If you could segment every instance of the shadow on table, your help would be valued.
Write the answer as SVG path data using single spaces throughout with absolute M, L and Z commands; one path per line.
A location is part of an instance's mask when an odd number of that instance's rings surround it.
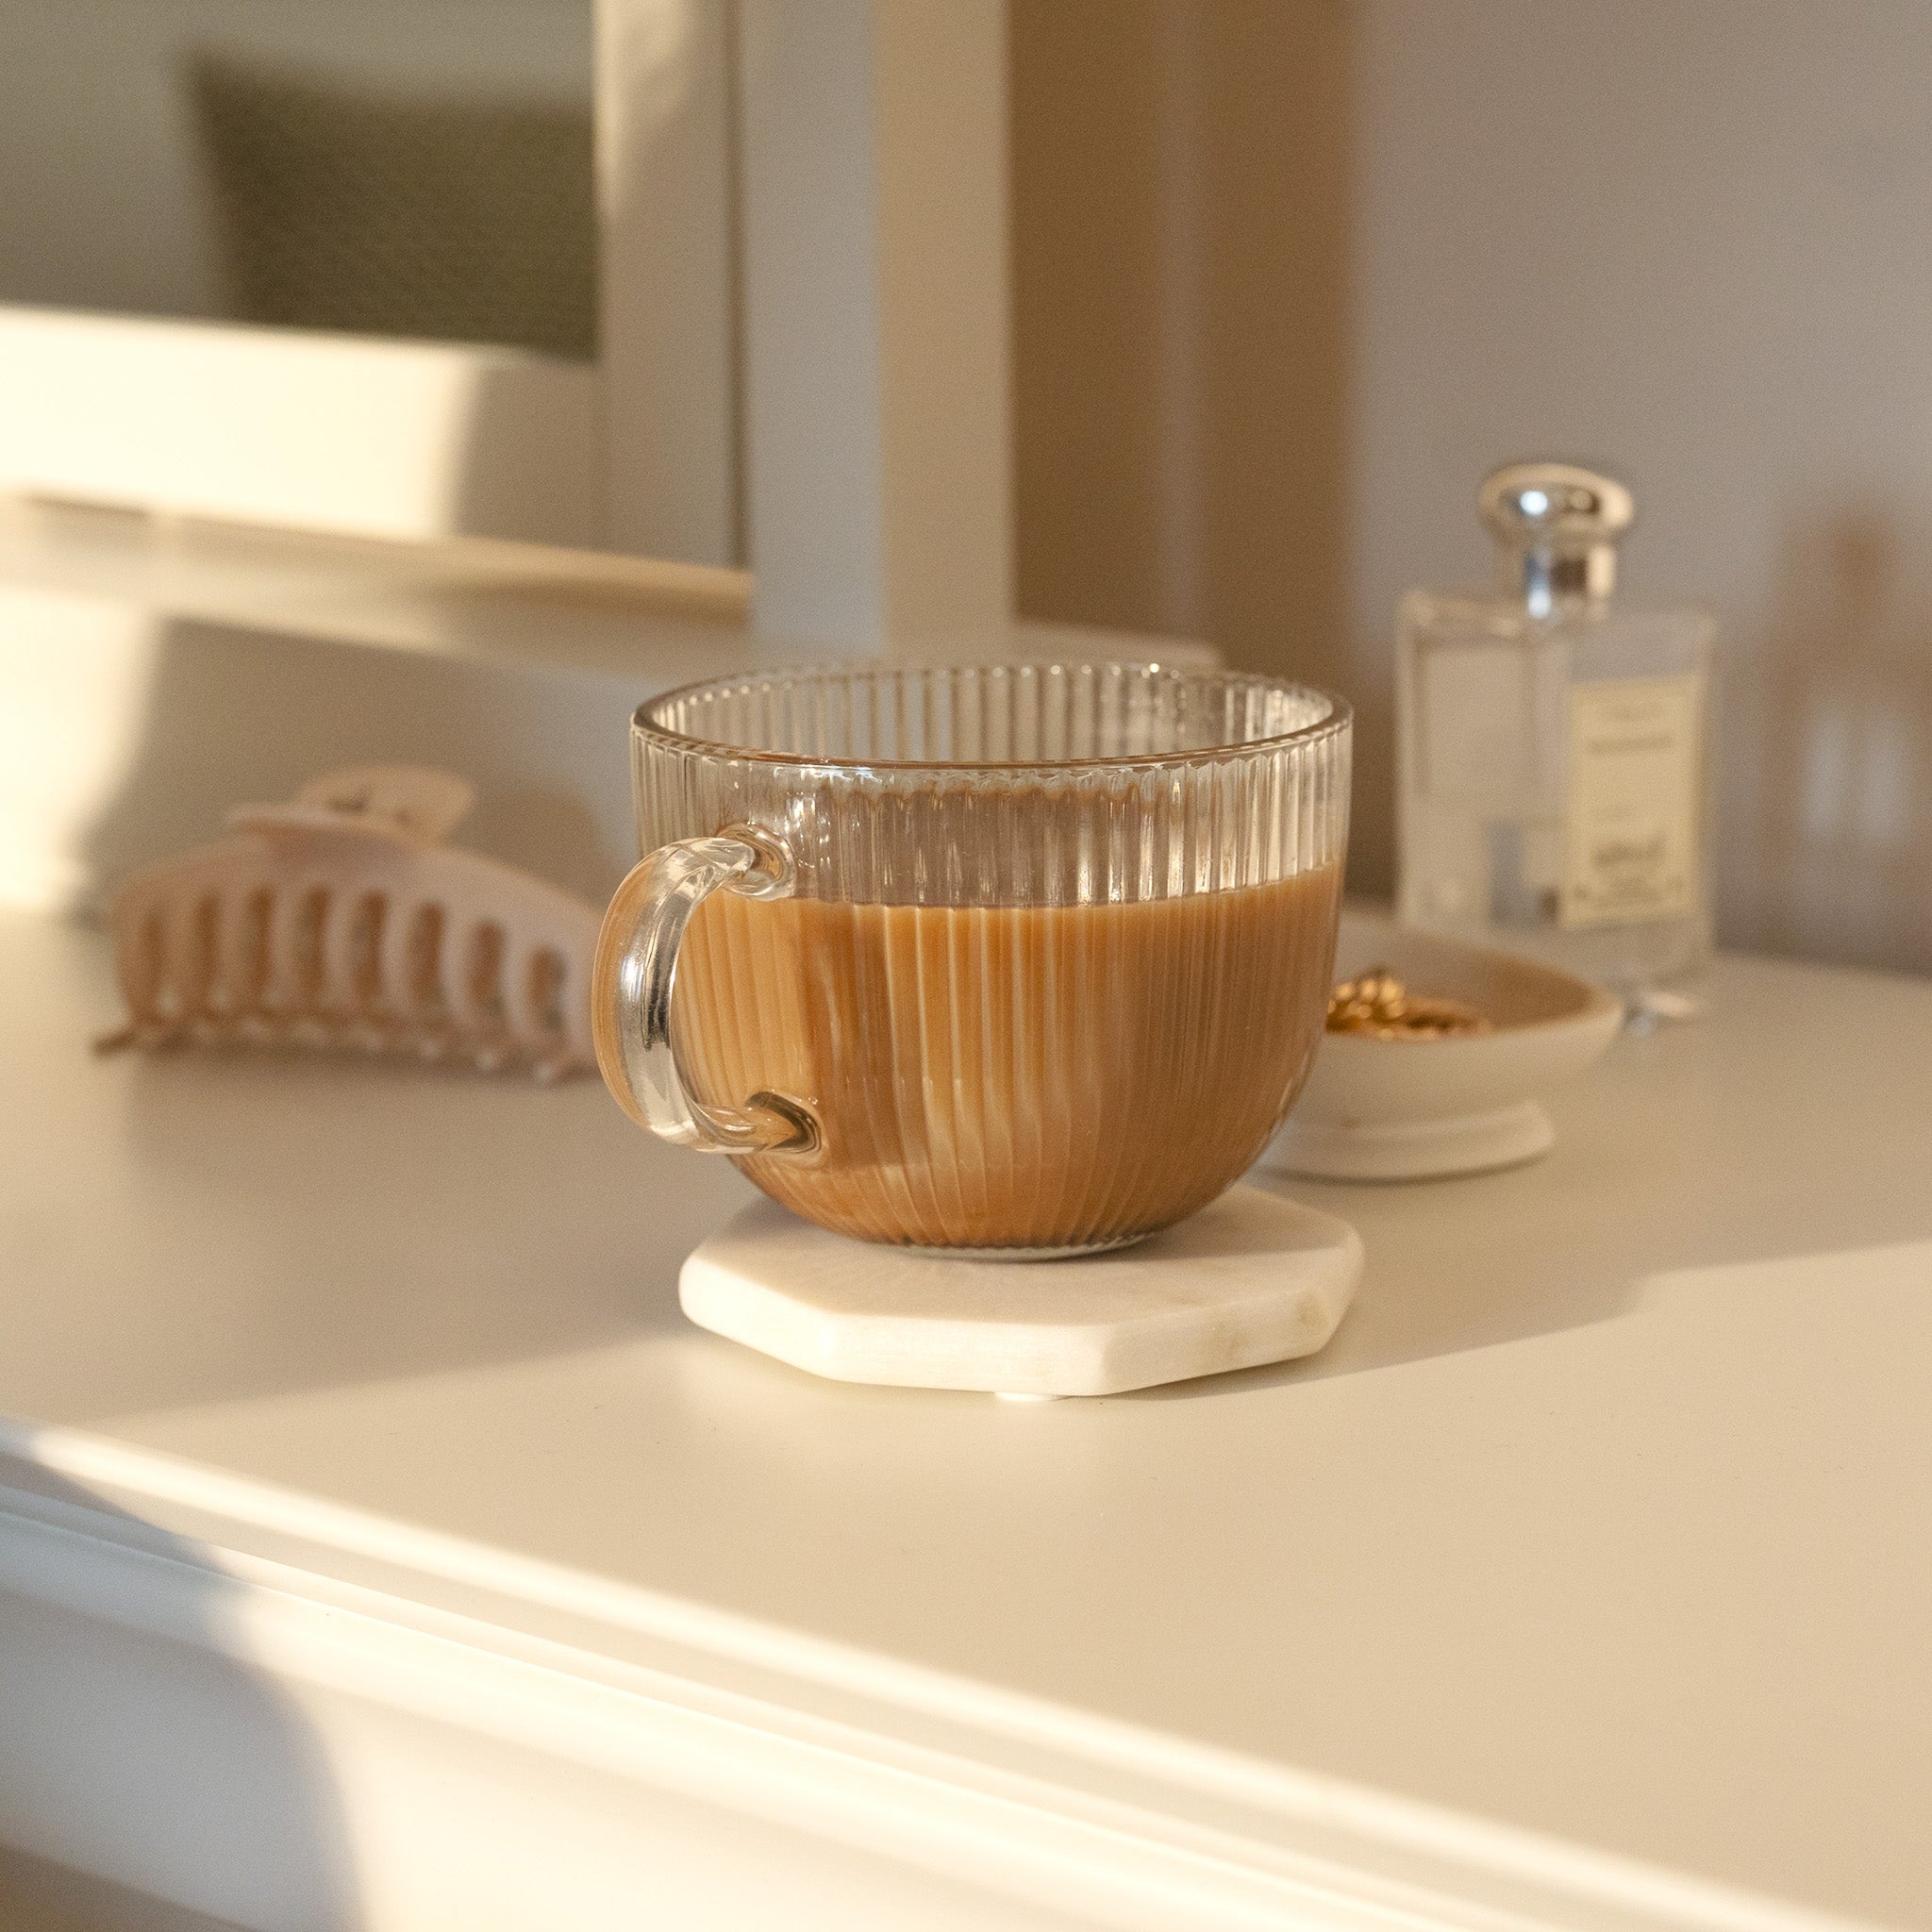
M 33 1431 L 0 1424 L 0 1552 L 7 1565 L 0 1604 L 0 1923 L 48 1932 L 185 1932 L 209 1925 L 353 1932 L 363 1924 L 352 1854 L 330 1767 L 311 1722 L 252 1656 L 238 1610 L 241 1586 L 214 1573 L 197 1545 L 131 1518 L 81 1486 L 33 1464 Z
M 541 1089 L 526 1080 L 317 1057 L 197 1052 L 93 1057 L 86 1042 L 115 1017 L 101 936 L 54 928 L 10 959 L 12 1008 L 0 1011 L 0 1059 L 14 1079 L 8 1110 L 49 1124 L 42 1141 L 20 1131 L 0 1205 L 0 1233 L 14 1268 L 0 1283 L 0 1412 L 95 1428 L 111 1419 L 571 1352 L 676 1321 L 674 1280 L 682 1257 L 745 1197 L 747 1186 L 730 1168 L 663 1147 L 631 1126 L 592 1078 Z
M 1357 1224 L 1368 1257 L 1356 1302 L 1327 1348 L 1307 1359 L 1111 1399 L 1160 1401 L 1207 1399 L 1261 1386 L 1359 1374 L 1615 1320 L 1629 1313 L 1653 1277 L 1670 1273 L 1854 1252 L 1932 1240 L 1932 1192 L 1924 1182 L 1928 1131 L 1911 1068 L 1932 1030 L 1932 996 L 1923 983 L 1894 977 L 1823 981 L 1809 969 L 1737 961 L 1717 979 L 1711 1012 L 1697 1024 L 1618 1042 L 1599 1068 L 1552 1101 L 1559 1140 L 1546 1159 L 1509 1172 L 1429 1182 L 1355 1187 L 1269 1179 L 1259 1183 Z

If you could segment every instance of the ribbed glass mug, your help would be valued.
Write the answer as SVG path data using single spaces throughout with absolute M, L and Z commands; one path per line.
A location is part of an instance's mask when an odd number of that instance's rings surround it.
M 1324 1024 L 1347 829 L 1351 715 L 1336 697 L 1264 676 L 1130 664 L 791 670 L 695 685 L 645 703 L 632 724 L 633 774 L 641 861 L 616 893 L 599 938 L 591 991 L 596 1047 L 607 1082 L 632 1118 L 677 1145 L 727 1154 L 764 1191 L 814 1224 L 850 1237 L 953 1253 L 1044 1257 L 1114 1247 L 1169 1226 L 1219 1195 L 1258 1155 L 1299 1092 Z

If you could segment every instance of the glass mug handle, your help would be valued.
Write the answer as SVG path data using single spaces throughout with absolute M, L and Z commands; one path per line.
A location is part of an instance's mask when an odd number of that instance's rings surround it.
M 672 1004 L 678 953 L 689 922 L 706 897 L 721 888 L 758 899 L 788 896 L 793 884 L 792 858 L 781 841 L 760 827 L 736 824 L 715 836 L 671 842 L 648 854 L 621 883 L 600 927 L 591 975 L 592 1034 L 600 1070 L 614 1097 L 634 1121 L 672 1143 L 702 1152 L 811 1156 L 822 1144 L 818 1122 L 802 1102 L 769 1091 L 751 1094 L 741 1108 L 711 1107 L 692 1094 L 672 1034 Z

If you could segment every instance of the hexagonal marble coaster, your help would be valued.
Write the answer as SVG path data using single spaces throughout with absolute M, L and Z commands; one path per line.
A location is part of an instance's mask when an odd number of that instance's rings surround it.
M 807 1224 L 768 1200 L 751 1204 L 691 1255 L 680 1273 L 680 1302 L 695 1324 L 816 1374 L 841 1380 L 1040 1397 L 1111 1393 L 1291 1358 L 1321 1349 L 1348 1307 L 1362 1267 L 1362 1242 L 1349 1224 L 1253 1186 L 1239 1185 L 1185 1223 L 1129 1249 L 1047 1262 L 956 1259 L 847 1240 Z

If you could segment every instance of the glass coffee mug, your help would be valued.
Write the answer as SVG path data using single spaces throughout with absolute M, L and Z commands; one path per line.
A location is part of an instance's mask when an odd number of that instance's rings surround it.
M 647 702 L 633 720 L 633 777 L 642 859 L 615 894 L 597 944 L 591 990 L 594 1034 L 604 1077 L 631 1118 L 677 1145 L 727 1155 L 767 1193 L 811 1223 L 850 1237 L 954 1254 L 1041 1258 L 1114 1247 L 1154 1233 L 1205 1206 L 1249 1167 L 1294 1102 L 1322 1035 L 1332 970 L 1348 813 L 1351 714 L 1336 697 L 1261 675 L 1109 663 L 958 669 L 864 668 L 780 672 L 695 685 Z

